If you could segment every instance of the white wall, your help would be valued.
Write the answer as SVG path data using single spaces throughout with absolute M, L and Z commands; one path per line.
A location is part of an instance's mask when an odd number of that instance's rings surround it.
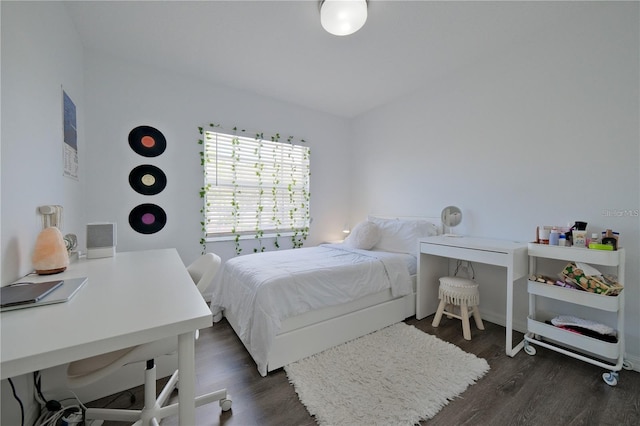
M 455 231 L 462 234 L 532 242 L 537 224 L 562 225 L 579 220 L 588 221 L 590 230 L 599 231 L 611 228 L 621 233 L 621 243 L 627 249 L 626 290 L 627 354 L 640 361 L 639 216 L 640 201 L 639 150 L 639 28 L 637 3 L 619 3 L 606 6 L 586 4 L 562 26 L 515 45 L 432 83 L 429 88 L 363 115 L 354 121 L 352 221 L 360 219 L 370 212 L 412 215 L 437 215 L 445 205 L 454 204 L 463 209 L 463 224 Z M 499 272 L 480 268 L 485 277 L 482 312 L 504 317 L 503 300 L 499 296 L 503 279 Z M 521 289 L 516 305 L 526 312 L 526 293 Z M 621 211 L 630 211 L 631 215 L 614 216 Z
M 59 4 L 27 2 L 1 2 L 2 57 L 1 82 L 2 89 L 1 182 L 1 239 L 2 253 L 1 284 L 7 284 L 32 270 L 31 251 L 42 225 L 37 206 L 48 204 L 63 205 L 64 211 L 62 232 L 82 235 L 85 222 L 83 191 L 87 170 L 83 163 L 86 152 L 84 120 L 85 107 L 81 44 L 65 8 Z M 62 87 L 77 105 L 78 147 L 81 168 L 79 181 L 63 177 L 62 147 Z M 20 424 L 20 412 L 6 380 L 2 380 L 2 424 Z M 29 419 L 32 397 L 31 375 L 15 378 L 17 389 L 27 409 L 26 425 L 33 423 Z
M 277 132 L 306 139 L 312 151 L 311 212 L 313 219 L 308 245 L 339 238 L 348 211 L 347 158 L 345 154 L 349 128 L 346 120 L 239 91 L 207 84 L 139 64 L 125 63 L 97 52 L 84 52 L 64 7 L 57 3 L 39 2 L 2 2 L 2 230 L 2 284 L 7 284 L 32 270 L 30 257 L 41 223 L 36 211 L 38 205 L 59 204 L 65 207 L 63 232 L 77 233 L 82 250 L 86 247 L 85 226 L 89 222 L 112 221 L 118 224 L 118 251 L 175 246 L 186 264 L 200 255 L 200 189 L 202 182 L 197 127 L 211 122 L 261 131 L 267 135 Z M 63 177 L 62 160 L 62 85 L 77 106 L 79 129 L 80 177 L 78 181 Z M 133 206 L 143 202 L 155 202 L 166 210 L 169 221 L 164 229 L 153 235 L 139 235 L 128 226 L 128 215 Z M 152 125 L 161 130 L 167 139 L 167 151 L 159 157 L 147 158 L 135 154 L 127 143 L 129 130 L 141 124 Z M 134 166 L 147 163 L 159 166 L 168 176 L 167 188 L 158 196 L 146 197 L 138 194 L 128 185 L 128 174 Z M 2 424 L 19 424 L 20 413 L 7 381 L 2 380 Z M 29 415 L 33 415 L 31 375 L 14 379 Z M 225 259 L 235 255 L 234 243 L 209 243 L 207 250 L 217 252 Z M 244 252 L 253 251 L 250 241 Z M 287 247 L 287 240 L 281 238 L 282 247 Z
M 210 85 L 182 76 L 171 74 L 139 64 L 126 63 L 98 52 L 86 52 L 87 128 L 90 134 L 87 167 L 92 171 L 87 177 L 87 218 L 92 221 L 115 221 L 118 229 L 118 251 L 163 247 L 176 247 L 187 264 L 200 254 L 201 222 L 199 189 L 202 185 L 198 126 L 206 126 L 210 123 L 220 124 L 230 131 L 235 126 L 254 132 L 260 131 L 267 135 L 278 133 L 305 139 L 311 149 L 311 214 L 313 218 L 308 244 L 339 238 L 348 211 L 347 164 L 346 147 L 349 127 L 346 120 L 220 86 Z M 156 234 L 145 235 L 137 233 L 128 224 L 128 214 L 134 206 L 147 202 L 156 203 L 166 211 L 168 219 L 165 227 Z M 142 196 L 129 187 L 128 176 L 131 169 L 140 164 L 152 164 L 161 168 L 167 176 L 167 187 L 157 196 Z M 167 139 L 167 149 L 162 155 L 151 158 L 142 157 L 131 149 L 127 140 L 130 130 L 140 125 L 150 125 L 160 130 Z M 209 243 L 207 250 L 217 252 L 225 259 L 235 256 L 234 243 Z M 254 244 L 250 241 L 243 245 L 243 253 L 253 252 Z M 273 248 L 272 241 L 266 241 L 266 248 Z M 289 240 L 281 237 L 284 248 Z
M 64 207 L 62 232 L 82 234 L 84 221 L 82 193 L 87 169 L 84 163 L 86 153 L 84 119 L 85 110 L 81 44 L 64 7 L 56 4 L 29 2 L 2 2 L 2 285 L 31 271 L 31 252 L 42 223 L 36 207 L 48 204 L 58 204 Z M 78 151 L 80 158 L 80 180 L 63 177 L 62 108 L 62 88 L 76 104 L 78 131 Z

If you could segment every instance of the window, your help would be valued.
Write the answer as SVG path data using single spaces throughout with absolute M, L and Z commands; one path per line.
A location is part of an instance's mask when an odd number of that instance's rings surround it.
M 278 142 L 278 136 L 264 141 L 259 135 L 255 138 L 231 135 L 212 131 L 203 131 L 205 177 L 204 196 L 205 233 L 207 238 L 233 236 L 237 239 L 244 234 L 259 237 L 272 235 L 295 234 L 302 232 L 306 235 L 310 220 L 309 208 L 310 152 L 308 147 L 291 143 Z

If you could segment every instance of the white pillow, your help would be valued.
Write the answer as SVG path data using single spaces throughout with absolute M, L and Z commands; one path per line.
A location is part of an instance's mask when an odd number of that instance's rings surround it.
M 376 249 L 390 252 L 405 253 L 416 255 L 418 247 L 418 239 L 438 234 L 438 229 L 436 225 L 424 219 L 388 219 L 369 216 L 368 220 L 378 226 L 380 230 L 380 238 L 374 247 Z
M 358 223 L 344 241 L 344 244 L 352 248 L 358 249 L 369 250 L 374 247 L 380 238 L 380 229 L 375 223 L 368 221 Z

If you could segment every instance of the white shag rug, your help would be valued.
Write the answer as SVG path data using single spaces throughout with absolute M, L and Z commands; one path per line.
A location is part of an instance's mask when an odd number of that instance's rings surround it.
M 450 401 L 490 370 L 487 361 L 465 352 L 458 347 L 403 323 L 399 323 L 285 366 L 285 370 L 301 401 L 319 425 L 386 425 L 415 425 L 420 421 L 432 418 Z

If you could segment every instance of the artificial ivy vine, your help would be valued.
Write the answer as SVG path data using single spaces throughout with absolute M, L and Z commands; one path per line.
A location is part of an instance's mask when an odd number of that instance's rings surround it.
M 255 133 L 255 139 L 258 144 L 253 153 L 257 158 L 254 168 L 260 189 L 255 216 L 256 216 L 255 236 L 258 246 L 253 252 L 264 252 L 266 248 L 263 243 L 264 232 L 261 221 L 264 211 L 263 200 L 265 196 L 263 185 L 265 183 L 263 154 L 263 143 L 264 137 L 263 133 Z M 292 233 L 291 239 L 293 248 L 301 248 L 309 233 L 309 226 L 299 228 L 295 227 L 295 217 L 300 208 L 305 214 L 305 223 L 309 223 L 309 207 L 310 194 L 306 189 L 302 189 L 303 202 L 298 206 L 294 204 L 296 194 L 294 185 L 289 184 L 287 188 L 290 204 L 289 216 Z M 278 196 L 277 189 L 280 184 L 281 165 L 278 159 L 278 152 L 274 144 L 272 150 L 273 171 L 271 177 L 271 192 L 272 210 L 271 220 L 277 230 L 274 240 L 274 247 L 279 250 L 280 246 L 279 238 L 282 236 L 279 230 L 282 224 L 279 214 L 277 200 Z M 237 180 L 235 163 L 232 167 L 232 184 L 234 188 L 231 202 L 232 208 L 231 214 L 237 219 L 242 209 L 236 196 L 241 193 Z M 201 224 L 203 234 L 200 240 L 204 253 L 206 249 L 206 239 L 207 211 L 209 204 L 202 206 L 200 211 L 203 217 Z M 201 165 L 204 169 L 209 160 L 204 145 L 204 135 L 205 131 L 203 127 L 198 127 L 201 137 L 197 142 L 203 147 L 200 153 Z M 232 156 L 234 163 L 240 159 L 240 138 L 236 135 L 232 140 Z M 230 231 L 234 234 L 236 255 L 241 255 L 242 249 L 240 242 L 242 236 L 235 228 Z M 211 185 L 206 183 L 200 190 L 200 197 L 204 199 Z M 277 133 L 269 139 L 273 142 L 279 142 L 281 134 Z M 219 124 L 209 123 L 209 129 L 220 128 Z M 294 138 L 290 135 L 286 141 L 292 146 Z M 293 181 L 296 170 L 292 169 L 290 177 Z M 304 154 L 304 159 L 308 160 L 308 149 Z M 238 130 L 235 126 L 232 131 L 237 134 Z M 240 130 L 240 133 L 245 133 L 245 130 Z M 310 175 L 308 168 L 305 172 Z M 299 141 L 305 143 L 304 138 Z M 288 156 L 291 158 L 291 151 Z
M 232 184 L 234 189 L 231 202 L 232 208 L 232 216 L 237 219 L 240 213 L 240 205 L 236 197 L 239 193 L 238 189 L 237 176 L 237 172 L 235 164 L 232 167 L 233 176 L 232 174 Z M 239 140 L 236 136 L 232 140 L 232 151 L 231 155 L 235 162 L 240 158 L 239 145 Z M 231 232 L 235 234 L 235 241 L 236 253 L 237 255 L 241 254 L 242 249 L 240 246 L 240 235 L 234 226 Z

